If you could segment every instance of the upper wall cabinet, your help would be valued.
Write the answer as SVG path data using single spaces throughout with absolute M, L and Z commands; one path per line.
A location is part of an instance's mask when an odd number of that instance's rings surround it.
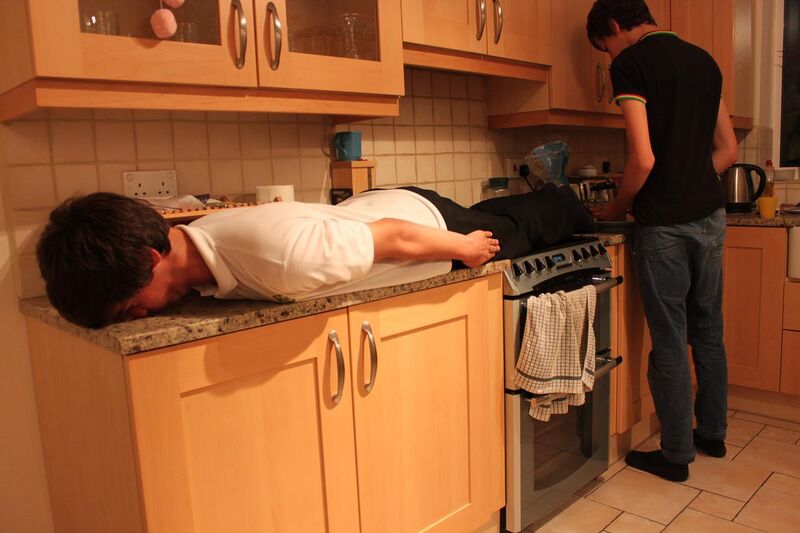
M 678 33 L 682 38 L 703 48 L 713 55 L 723 73 L 723 96 L 730 114 L 736 117 L 752 118 L 754 114 L 753 55 L 753 33 L 752 29 L 753 13 L 753 0 L 717 0 L 700 2 L 689 0 L 671 0 L 672 29 Z
M 402 0 L 403 40 L 407 43 L 487 55 L 499 58 L 541 64 L 550 64 L 550 39 L 551 23 L 550 0 Z
M 240 89 L 266 88 L 368 95 L 375 97 L 390 95 L 394 100 L 344 99 L 353 103 L 347 113 L 395 114 L 397 96 L 403 94 L 402 32 L 399 0 L 191 0 L 172 10 L 177 21 L 177 32 L 169 40 L 156 38 L 149 19 L 160 3 L 156 1 L 106 0 L 8 0 L 0 3 L 0 46 L 6 52 L 0 60 L 0 92 L 5 92 L 35 80 L 39 89 L 11 99 L 10 106 L 33 96 L 42 105 L 89 108 L 80 99 L 115 107 L 158 107 L 173 109 L 304 111 L 303 104 L 316 98 L 310 94 L 270 94 L 271 104 L 260 98 L 265 92 L 244 92 Z M 311 104 L 306 112 L 336 112 L 331 105 L 337 99 L 316 97 L 320 105 Z M 99 82 L 112 81 L 101 98 L 86 96 Z M 129 82 L 152 84 L 147 93 Z M 390 106 L 359 109 L 364 102 Z M 0 110 L 0 120 L 9 118 L 9 110 Z M 168 96 L 159 103 L 152 95 Z M 204 89 L 186 89 L 187 84 Z M 74 83 L 87 82 L 91 85 L 81 86 Z

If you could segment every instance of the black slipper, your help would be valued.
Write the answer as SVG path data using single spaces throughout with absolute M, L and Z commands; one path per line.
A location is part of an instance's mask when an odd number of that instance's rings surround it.
M 726 454 L 725 440 L 707 439 L 698 435 L 697 430 L 693 430 L 693 435 L 695 447 L 711 457 L 720 458 L 724 457 Z
M 627 454 L 624 461 L 631 467 L 653 474 L 669 481 L 680 482 L 687 480 L 689 472 L 688 465 L 672 463 L 666 460 L 662 455 L 660 450 L 650 452 L 632 451 Z

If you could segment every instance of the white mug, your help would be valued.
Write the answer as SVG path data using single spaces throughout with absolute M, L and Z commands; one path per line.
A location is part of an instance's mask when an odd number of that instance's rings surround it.
M 293 185 L 265 185 L 263 186 L 256 186 L 256 201 L 258 204 L 269 203 L 277 201 L 294 201 L 294 189 Z

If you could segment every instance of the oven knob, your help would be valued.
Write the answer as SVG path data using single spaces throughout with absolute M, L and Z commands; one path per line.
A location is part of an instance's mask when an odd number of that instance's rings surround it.
M 545 259 L 546 264 L 548 269 L 550 269 L 554 267 L 555 265 L 551 257 L 550 256 L 546 256 Z
M 515 277 L 519 277 L 523 275 L 523 269 L 517 263 L 513 263 L 515 264 L 512 264 L 512 270 Z
M 582 260 L 582 257 L 578 250 L 572 250 L 572 255 L 575 262 L 578 262 Z
M 591 256 L 588 249 L 584 247 L 584 248 L 581 249 L 582 253 L 584 259 L 589 259 Z
M 598 245 L 599 252 L 602 256 L 603 255 L 607 254 L 607 250 L 603 244 L 601 243 L 599 244 Z
M 596 247 L 592 245 L 591 247 L 590 245 L 590 252 L 592 257 L 596 257 L 598 254 L 597 248 Z
M 535 272 L 536 270 L 529 260 L 524 260 L 523 263 L 525 270 L 527 274 L 531 274 Z
M 543 262 L 538 258 L 536 258 L 535 261 L 536 268 L 537 272 L 539 272 L 545 269 L 545 266 Z

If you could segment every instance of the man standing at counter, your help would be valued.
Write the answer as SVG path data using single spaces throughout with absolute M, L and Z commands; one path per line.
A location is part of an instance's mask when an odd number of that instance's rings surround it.
M 711 456 L 722 457 L 726 454 L 727 373 L 722 314 L 722 263 L 725 227 L 724 196 L 717 174 L 736 162 L 737 146 L 728 111 L 721 98 L 722 78 L 719 67 L 707 52 L 680 39 L 675 33 L 657 30 L 656 23 L 643 0 L 597 0 L 588 15 L 587 34 L 594 47 L 612 56 L 611 75 L 617 105 L 621 107 L 626 128 L 628 156 L 617 198 L 593 213 L 600 220 L 622 220 L 631 206 L 636 222 L 633 247 L 637 276 L 653 346 L 649 359 L 648 380 L 661 426 L 661 449 L 653 452 L 630 452 L 625 459 L 629 465 L 676 482 L 688 479 L 688 466 L 695 458 L 695 446 Z M 687 340 L 692 346 L 698 385 L 694 410 L 698 428 L 692 433 L 692 389 L 687 352 Z
M 514 258 L 570 237 L 575 232 L 590 232 L 596 227 L 592 218 L 570 188 L 548 185 L 534 193 L 490 199 L 467 209 L 434 192 L 414 187 L 364 192 L 336 205 L 289 202 L 271 203 L 245 209 L 220 211 L 202 218 L 187 226 L 170 227 L 160 214 L 140 201 L 111 193 L 96 193 L 68 200 L 53 210 L 37 246 L 38 263 L 51 302 L 66 319 L 83 326 L 97 327 L 115 320 L 144 317 L 169 305 L 191 289 L 223 299 L 260 299 L 289 302 L 412 282 L 449 272 L 455 259 L 472 268 L 493 259 Z

